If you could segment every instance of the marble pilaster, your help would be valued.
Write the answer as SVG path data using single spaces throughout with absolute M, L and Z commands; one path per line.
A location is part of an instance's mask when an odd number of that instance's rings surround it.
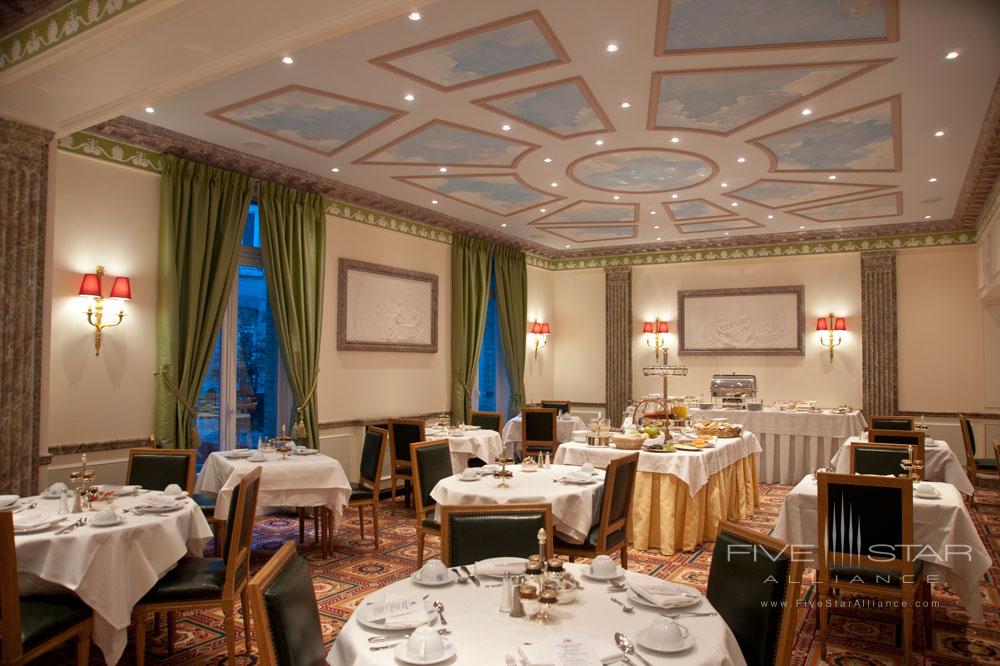
M 614 426 L 619 425 L 624 411 L 632 395 L 632 340 L 631 267 L 610 267 L 605 269 L 606 275 L 606 392 L 607 414 Z
M 897 413 L 898 403 L 897 304 L 895 251 L 867 251 L 861 253 L 863 409 L 867 418 L 877 415 L 892 415 Z

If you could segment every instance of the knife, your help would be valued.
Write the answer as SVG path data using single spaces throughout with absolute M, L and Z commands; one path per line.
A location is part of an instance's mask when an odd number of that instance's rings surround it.
M 470 572 L 466 565 L 462 565 L 461 568 L 477 587 L 481 586 L 480 582 L 476 576 Z

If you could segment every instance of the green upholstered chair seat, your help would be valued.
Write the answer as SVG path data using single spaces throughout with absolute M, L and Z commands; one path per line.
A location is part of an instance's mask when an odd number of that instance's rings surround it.
M 277 663 L 290 666 L 323 666 L 326 662 L 325 649 L 322 630 L 309 567 L 302 557 L 296 556 L 291 559 L 263 593 L 269 627 Z
M 74 595 L 44 595 L 20 597 L 21 629 L 21 636 L 25 651 L 29 651 L 46 640 L 88 619 L 92 613 L 91 609 Z
M 197 492 L 191 495 L 192 498 L 195 502 L 203 511 L 209 510 L 215 511 L 218 495 L 215 493 Z
M 909 452 L 904 448 L 892 449 L 855 447 L 854 472 L 860 474 L 904 476 L 908 472 L 900 466 L 902 461 L 909 459 Z
M 365 500 L 372 500 L 374 497 L 374 493 L 372 489 L 353 482 L 351 484 L 352 491 L 349 502 L 353 502 Z
M 421 523 L 422 527 L 430 529 L 439 530 L 441 529 L 440 523 L 436 521 L 432 516 L 427 518 L 423 519 Z
M 401 463 L 396 465 L 396 470 L 397 474 L 412 475 L 412 465 L 408 463 Z
M 597 525 L 592 528 L 583 544 L 575 544 L 567 542 L 556 535 L 554 543 L 556 547 L 569 549 L 576 548 L 592 549 L 598 546 L 600 526 Z M 607 550 L 613 550 L 620 547 L 625 538 L 625 533 L 622 529 L 607 535 L 606 546 Z
M 831 581 L 843 583 L 859 583 L 894 588 L 900 587 L 901 579 L 900 570 L 888 570 L 859 567 L 840 567 L 830 566 Z M 923 561 L 917 559 L 914 563 L 914 580 L 919 579 L 923 570 Z
M 187 485 L 189 459 L 183 456 L 151 453 L 142 453 L 134 456 L 128 482 L 130 484 L 140 485 L 147 490 L 164 490 L 169 484 L 177 484 L 183 489 Z
M 226 574 L 226 568 L 224 559 L 214 558 L 183 557 L 177 566 L 165 575 L 143 598 L 140 603 L 167 602 L 220 597 Z
M 546 511 L 540 511 L 529 513 L 492 513 L 485 511 L 481 513 L 455 513 L 449 515 L 449 525 L 450 537 L 448 546 L 451 565 L 454 566 L 473 563 L 494 557 L 510 556 L 515 557 L 526 557 L 538 552 L 537 534 L 539 529 L 546 527 Z

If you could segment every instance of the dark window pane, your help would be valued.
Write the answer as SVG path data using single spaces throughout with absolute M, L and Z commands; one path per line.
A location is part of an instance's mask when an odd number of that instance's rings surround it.
M 496 411 L 497 401 L 497 371 L 499 335 L 495 290 L 492 284 L 487 307 L 487 313 L 482 346 L 478 367 L 478 411 Z
M 236 352 L 236 421 L 235 426 L 236 446 L 255 446 L 259 437 L 273 437 L 280 431 L 279 423 L 286 419 L 278 413 L 278 388 L 280 355 L 276 332 L 270 310 L 263 268 L 240 265 L 238 279 L 238 304 Z
M 222 336 L 221 332 L 215 343 L 212 358 L 204 381 L 195 406 L 197 410 L 197 424 L 201 445 L 198 449 L 197 460 L 199 467 L 211 453 L 220 449 L 220 408 L 221 350 Z
M 260 238 L 259 215 L 258 203 L 251 203 L 248 214 L 246 226 L 245 225 L 241 242 L 243 246 L 249 247 L 260 248 Z

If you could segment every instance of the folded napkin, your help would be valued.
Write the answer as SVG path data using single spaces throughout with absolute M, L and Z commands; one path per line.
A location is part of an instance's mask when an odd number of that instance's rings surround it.
M 136 493 L 140 486 L 134 485 L 125 485 L 115 489 L 113 494 L 120 496 L 132 495 L 132 494 Z
M 621 654 L 611 639 L 608 645 L 596 645 L 595 641 L 577 637 L 546 638 L 537 642 L 524 643 L 518 647 L 518 652 L 525 666 L 558 666 L 563 663 L 582 664 L 588 664 L 595 666 L 620 660 Z
M 402 597 L 373 603 L 369 608 L 368 621 L 382 625 L 387 629 L 406 628 L 426 622 L 428 618 L 425 605 L 421 599 L 413 597 Z
M 568 473 L 564 478 L 571 481 L 580 482 L 587 482 L 592 481 L 593 477 L 592 473 L 588 472 L 584 472 L 579 470 L 575 470 Z
M 13 515 L 13 525 L 16 530 L 20 530 L 34 528 L 51 521 L 51 516 L 36 514 L 31 514 L 21 513 Z
M 642 600 L 658 607 L 666 609 L 689 605 L 692 599 L 684 594 L 689 593 L 688 588 L 659 581 L 657 582 L 628 582 L 629 590 Z
M 476 574 L 490 576 L 502 576 L 507 570 L 512 574 L 519 574 L 524 572 L 524 566 L 527 561 L 525 558 L 515 557 L 506 557 L 504 558 L 499 558 L 495 561 L 489 562 L 476 562 L 473 568 Z
M 177 500 L 175 496 L 157 495 L 153 495 L 147 497 L 143 504 L 148 506 L 165 507 L 172 507 L 177 506 Z

